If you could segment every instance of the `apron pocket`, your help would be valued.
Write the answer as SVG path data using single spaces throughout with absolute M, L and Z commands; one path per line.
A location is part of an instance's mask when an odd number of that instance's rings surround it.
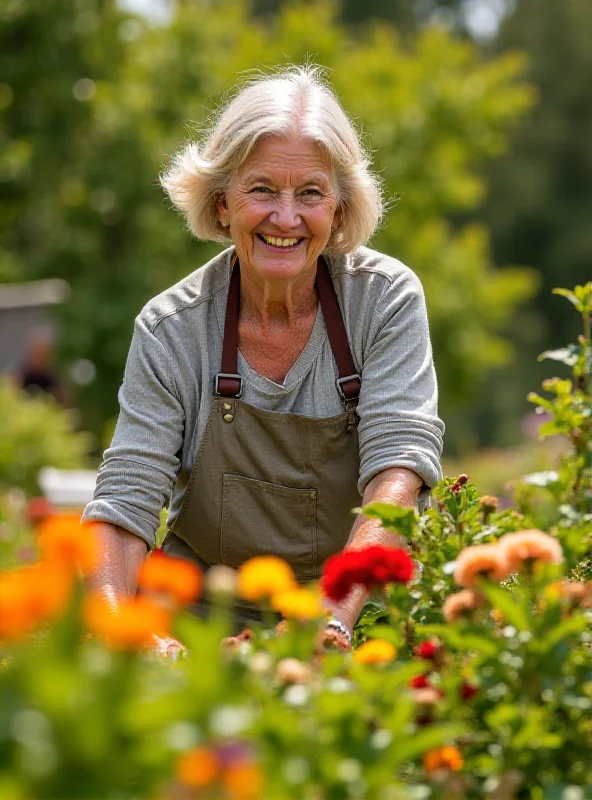
M 317 569 L 316 507 L 317 493 L 316 489 L 293 488 L 232 474 L 223 474 L 223 487 L 220 554 L 222 563 L 236 567 L 255 556 L 272 554 L 286 560 L 300 579 L 316 577 Z

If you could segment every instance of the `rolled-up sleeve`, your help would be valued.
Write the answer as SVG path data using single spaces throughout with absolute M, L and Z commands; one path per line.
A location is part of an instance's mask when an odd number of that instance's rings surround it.
M 111 446 L 106 450 L 98 475 L 94 497 L 83 513 L 83 521 L 105 521 L 119 526 L 139 536 L 152 546 L 159 523 L 161 509 L 169 502 L 171 491 L 180 464 L 178 455 L 182 447 L 185 417 L 176 384 L 170 355 L 140 316 L 136 320 L 122 385 L 119 392 L 120 413 Z
M 375 320 L 363 366 L 361 395 L 359 404 L 360 470 L 359 489 L 362 494 L 369 480 L 383 470 L 393 467 L 406 467 L 417 473 L 428 487 L 433 487 L 441 478 L 440 458 L 442 451 L 444 426 L 437 413 L 437 381 L 433 362 L 427 314 L 422 286 L 415 274 L 406 268 L 396 279 L 389 283 L 380 300 L 373 316 Z

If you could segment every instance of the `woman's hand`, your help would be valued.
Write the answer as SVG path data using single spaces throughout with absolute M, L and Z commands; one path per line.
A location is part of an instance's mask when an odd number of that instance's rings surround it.
M 186 647 L 174 637 L 166 635 L 162 636 L 154 635 L 154 652 L 165 657 L 169 658 L 174 661 L 186 657 L 187 653 Z

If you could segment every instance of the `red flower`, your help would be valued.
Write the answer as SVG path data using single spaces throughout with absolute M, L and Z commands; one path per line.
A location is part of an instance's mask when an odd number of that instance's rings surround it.
M 330 557 L 325 564 L 321 585 L 323 592 L 329 599 L 338 602 L 344 599 L 355 585 L 360 585 L 370 590 L 377 586 L 392 583 L 407 583 L 413 575 L 414 564 L 407 552 L 398 548 L 373 545 L 361 550 L 348 550 Z
M 409 684 L 410 687 L 414 689 L 420 689 L 427 688 L 431 687 L 430 681 L 426 675 L 419 675 L 412 678 Z
M 478 688 L 474 685 L 467 682 L 463 682 L 460 687 L 460 695 L 463 700 L 469 700 L 473 698 L 478 692 Z
M 433 640 L 429 640 L 422 643 L 415 648 L 415 653 L 419 658 L 427 660 L 435 660 L 441 649 L 441 645 Z

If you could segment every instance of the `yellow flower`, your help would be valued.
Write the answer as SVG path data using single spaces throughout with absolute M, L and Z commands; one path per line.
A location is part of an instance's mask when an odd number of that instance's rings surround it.
M 353 656 L 355 660 L 359 663 L 370 665 L 386 664 L 394 660 L 396 656 L 396 649 L 390 642 L 380 639 L 368 640 L 355 650 Z
M 218 776 L 220 765 L 218 758 L 212 750 L 204 747 L 195 747 L 181 755 L 177 761 L 175 769 L 176 775 L 179 781 L 186 786 L 193 788 L 203 788 L 214 782 Z
M 281 592 L 272 596 L 271 603 L 272 608 L 280 613 L 286 618 L 295 618 L 301 620 L 309 620 L 321 618 L 327 613 L 325 608 L 322 605 L 318 594 L 308 589 L 302 588 L 295 588 L 290 590 Z
M 446 769 L 454 771 L 461 771 L 464 762 L 460 751 L 455 746 L 446 746 L 426 752 L 423 757 L 424 768 L 430 773 L 439 769 Z
M 280 558 L 271 555 L 255 557 L 247 561 L 239 568 L 238 583 L 238 590 L 241 597 L 249 602 L 257 602 L 277 594 L 298 588 L 295 576 L 290 566 Z

